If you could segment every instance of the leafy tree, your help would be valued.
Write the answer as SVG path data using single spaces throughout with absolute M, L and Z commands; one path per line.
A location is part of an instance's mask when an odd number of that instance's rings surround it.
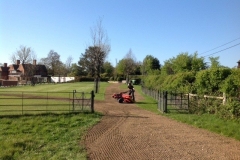
M 78 62 L 79 69 L 83 72 L 82 73 L 81 75 L 89 75 L 89 76 L 93 75 L 92 63 L 89 54 L 88 49 L 86 49 L 84 55 L 82 52 L 80 58 Z
M 149 74 L 151 72 L 152 74 L 152 70 L 159 70 L 160 68 L 160 64 L 159 60 L 151 55 L 148 55 L 144 58 L 142 68 L 142 73 L 145 74 Z
M 108 77 L 109 77 L 113 76 L 114 68 L 110 62 L 106 61 L 107 62 L 104 62 L 102 69 L 102 73 L 106 74 L 104 75 Z
M 128 80 L 130 78 L 128 77 L 129 75 L 134 73 L 136 70 L 137 66 L 137 62 L 134 60 L 136 59 L 132 52 L 131 48 L 122 60 L 120 60 L 115 69 L 116 69 L 116 72 L 117 74 L 125 76 Z
M 23 46 L 21 44 L 20 48 L 21 49 L 19 49 L 11 55 L 10 59 L 12 63 L 16 63 L 17 60 L 20 60 L 20 63 L 25 64 L 34 62 L 32 61 L 35 60 L 37 57 L 34 51 L 29 47 Z
M 106 55 L 104 51 L 102 51 L 100 47 L 95 46 L 91 46 L 87 49 L 86 49 L 84 54 L 81 54 L 81 55 L 80 59 L 78 63 L 79 65 L 83 70 L 84 71 L 88 73 L 93 77 L 97 79 L 98 78 L 100 78 L 101 68 L 102 67 L 104 62 L 105 56 Z
M 121 59 L 118 63 L 115 68 L 115 73 L 118 75 L 127 75 L 125 73 L 126 67 L 125 63 L 126 65 L 126 59 Z
M 202 70 L 204 70 L 208 68 L 207 63 L 205 62 L 203 57 L 198 57 L 198 53 L 196 51 L 191 57 L 191 71 L 195 71 L 196 72 Z
M 191 71 L 195 71 L 195 72 L 206 69 L 207 67 L 206 62 L 204 62 L 204 58 L 202 57 L 198 58 L 197 55 L 197 53 L 192 54 L 194 55 L 189 55 L 186 51 L 186 53 L 181 53 L 175 57 L 172 58 L 166 61 L 165 62 L 163 67 L 162 68 L 163 74 L 167 75 L 179 73 Z
M 231 75 L 230 75 L 225 79 L 224 83 L 223 83 L 221 88 L 222 92 L 224 92 L 229 96 L 234 97 L 238 97 L 240 100 L 240 77 L 239 79 L 240 75 L 240 69 L 234 69 L 236 68 L 232 69 L 231 70 Z
M 204 70 L 197 72 L 196 77 L 195 85 L 197 89 L 198 94 L 203 94 L 205 93 L 210 94 L 220 92 L 221 87 L 224 82 L 224 81 L 231 73 L 231 69 L 227 68 L 209 68 L 211 69 Z
M 64 64 L 60 61 L 60 55 L 56 52 L 54 50 L 50 50 L 50 52 L 49 52 L 47 57 L 46 58 L 42 58 L 40 61 L 40 63 L 44 64 L 48 70 L 48 74 L 53 75 L 64 75 L 62 74 L 66 73 Z
M 143 73 L 141 72 L 142 66 L 142 62 L 136 62 L 136 66 L 133 74 L 137 75 L 141 75 Z
M 220 67 L 219 57 L 209 57 L 209 59 L 211 63 L 210 69 L 211 68 L 216 68 Z
M 83 73 L 82 71 L 84 70 L 80 70 L 82 69 L 75 63 L 73 63 L 70 68 L 70 73 L 67 75 L 72 76 L 76 77 L 75 76 L 85 75 L 88 73 Z
M 164 75 L 170 75 L 174 74 L 173 65 L 171 61 L 173 60 L 171 59 L 164 61 L 164 64 L 162 68 L 161 69 L 161 73 L 162 77 Z

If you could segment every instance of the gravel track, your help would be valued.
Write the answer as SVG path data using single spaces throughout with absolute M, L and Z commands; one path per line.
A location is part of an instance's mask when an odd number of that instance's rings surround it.
M 84 141 L 87 151 L 89 160 L 145 160 L 154 159 L 158 160 L 167 159 L 171 160 L 174 159 L 178 160 L 181 159 L 192 159 L 207 160 L 205 159 L 228 160 L 232 159 L 236 160 L 240 159 L 240 141 L 225 137 L 208 131 L 184 124 L 160 115 L 157 115 L 148 111 L 139 108 L 134 104 L 120 104 L 110 96 L 114 93 L 118 93 L 122 90 L 119 88 L 119 84 L 111 84 L 106 91 L 106 97 L 104 102 L 95 103 L 95 110 L 104 114 L 104 115 L 100 122 L 89 130 Z M 141 101 L 143 99 L 136 91 L 136 101 Z

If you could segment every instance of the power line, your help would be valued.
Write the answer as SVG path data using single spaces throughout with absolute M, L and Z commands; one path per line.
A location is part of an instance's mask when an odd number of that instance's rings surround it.
M 240 39 L 240 37 L 238 38 L 233 40 L 222 45 L 214 48 L 212 49 L 199 54 L 200 55 L 207 53 L 221 47 L 226 45 L 239 39 Z
M 232 46 L 231 46 L 227 48 L 221 50 L 208 55 L 202 57 L 208 57 L 212 55 L 226 50 L 234 47 L 238 45 L 240 45 L 240 43 L 237 44 Z

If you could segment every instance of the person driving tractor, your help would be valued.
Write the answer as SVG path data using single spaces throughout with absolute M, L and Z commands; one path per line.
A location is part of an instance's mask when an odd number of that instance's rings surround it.
M 135 101 L 134 90 L 135 92 L 133 85 L 132 86 L 132 82 L 131 80 L 128 84 L 129 94 L 130 95 L 132 96 L 133 100 L 134 101 Z
M 134 103 L 135 101 L 134 90 L 135 92 L 133 85 L 132 86 L 132 82 L 131 80 L 128 84 L 128 89 L 130 90 L 122 92 L 121 92 L 118 94 L 114 93 L 112 96 L 113 98 L 118 99 L 118 102 L 121 103 L 125 102 L 126 103 Z

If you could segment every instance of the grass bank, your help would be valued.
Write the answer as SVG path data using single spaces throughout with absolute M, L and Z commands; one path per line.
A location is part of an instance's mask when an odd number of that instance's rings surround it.
M 214 115 L 208 114 L 197 115 L 195 114 L 185 114 L 172 111 L 169 113 L 165 114 L 161 114 L 157 109 L 157 101 L 152 98 L 143 94 L 141 90 L 141 86 L 136 85 L 134 87 L 136 90 L 138 92 L 146 98 L 143 101 L 139 102 L 137 101 L 136 103 L 139 107 L 152 112 L 174 119 L 180 122 L 186 123 L 188 124 L 196 127 L 205 129 L 222 135 L 240 140 L 240 120 L 228 120 L 222 119 Z

